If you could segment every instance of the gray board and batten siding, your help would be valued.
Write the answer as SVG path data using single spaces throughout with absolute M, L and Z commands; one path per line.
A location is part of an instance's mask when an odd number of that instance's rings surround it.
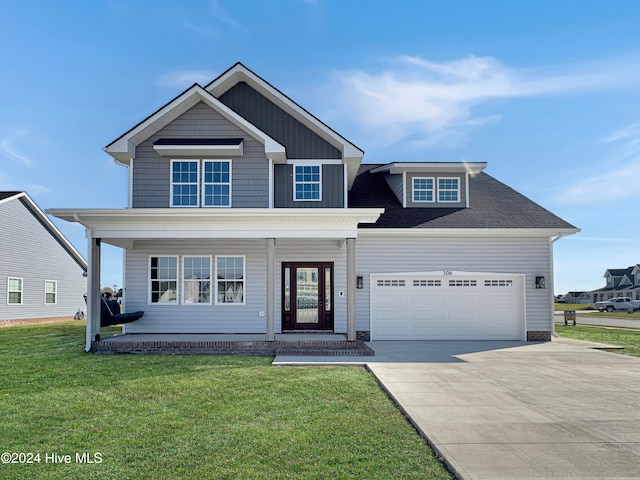
M 219 100 L 286 148 L 288 159 L 342 159 L 342 153 L 307 127 L 244 82 L 240 82 L 220 96 Z
M 86 292 L 86 279 L 83 275 L 84 269 L 69 252 L 52 232 L 47 228 L 22 199 L 14 199 L 0 204 L 0 225 L 12 227 L 2 229 L 0 236 L 0 321 L 7 320 L 55 317 L 72 317 L 79 309 L 86 310 L 83 297 Z M 22 278 L 22 305 L 7 305 L 8 277 Z M 56 304 L 45 304 L 45 280 L 55 281 L 57 286 Z
M 269 164 L 262 144 L 205 104 L 200 102 L 138 146 L 136 150 L 136 157 L 133 163 L 133 185 L 132 208 L 170 208 L 170 157 L 160 156 L 153 148 L 153 143 L 162 138 L 217 138 L 221 139 L 236 138 L 243 138 L 243 157 L 220 158 L 232 160 L 232 195 L 231 206 L 237 208 L 269 208 Z
M 322 164 L 322 201 L 295 201 L 293 198 L 293 165 L 289 164 L 283 165 L 274 165 L 274 206 L 277 208 L 344 208 L 344 169 L 342 164 Z

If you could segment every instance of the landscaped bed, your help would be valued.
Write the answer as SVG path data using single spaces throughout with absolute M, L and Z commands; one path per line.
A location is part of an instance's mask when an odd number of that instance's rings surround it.
M 448 472 L 365 369 L 344 367 L 275 368 L 268 357 L 95 355 L 83 353 L 84 322 L 69 322 L 57 324 L 0 328 L 0 373 L 1 451 L 28 454 L 17 458 L 18 463 L 0 464 L 0 478 L 152 478 L 283 478 L 450 478 Z M 113 328 L 103 329 L 103 335 L 109 335 Z M 33 464 L 19 463 L 30 458 Z

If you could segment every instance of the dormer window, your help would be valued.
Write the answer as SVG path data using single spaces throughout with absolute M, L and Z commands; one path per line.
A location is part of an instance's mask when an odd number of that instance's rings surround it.
M 322 201 L 321 190 L 321 165 L 294 165 L 294 201 Z
M 438 177 L 438 202 L 450 202 L 454 203 L 459 202 L 460 192 L 460 179 L 455 177 Z
M 434 189 L 435 191 L 434 179 L 433 177 L 413 177 L 413 188 L 412 190 L 413 202 L 435 202 Z
M 607 286 L 609 287 L 613 286 L 613 277 L 609 276 L 608 278 L 607 276 Z

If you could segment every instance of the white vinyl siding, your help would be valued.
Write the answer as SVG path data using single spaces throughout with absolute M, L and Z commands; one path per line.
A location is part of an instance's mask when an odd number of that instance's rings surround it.
M 57 302 L 57 281 L 45 280 L 44 285 L 45 297 L 43 302 L 47 305 L 55 305 Z
M 9 277 L 7 283 L 7 305 L 22 305 L 23 301 L 23 278 Z
M 551 302 L 552 281 L 548 280 L 546 289 L 535 289 L 535 275 L 542 275 L 551 280 L 551 273 L 549 267 L 549 239 L 545 237 L 518 238 L 442 236 L 432 237 L 413 236 L 400 234 L 393 236 L 375 236 L 374 231 L 359 235 L 356 245 L 356 273 L 364 276 L 364 288 L 356 291 L 357 330 L 368 330 L 369 326 L 370 300 L 369 295 L 369 275 L 373 273 L 385 273 L 447 270 L 478 272 L 512 273 L 525 274 L 526 323 L 528 331 L 552 331 Z
M 127 311 L 145 310 L 142 318 L 125 326 L 126 333 L 266 333 L 266 316 L 259 315 L 266 312 L 266 245 L 264 239 L 198 240 L 158 240 L 136 240 L 136 248 L 125 253 L 125 276 Z M 174 252 L 187 256 L 201 256 L 205 251 L 221 257 L 244 257 L 244 304 L 215 304 L 198 306 L 177 304 L 168 308 L 164 304 L 148 304 L 149 256 L 161 256 Z M 346 249 L 341 249 L 335 240 L 323 240 L 279 239 L 276 246 L 275 295 L 275 332 L 281 333 L 281 262 L 334 262 L 334 331 L 341 333 L 346 333 Z

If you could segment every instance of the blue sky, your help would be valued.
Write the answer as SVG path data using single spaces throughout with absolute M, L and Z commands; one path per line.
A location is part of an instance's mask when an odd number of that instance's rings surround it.
M 0 0 L 0 190 L 26 190 L 41 208 L 124 208 L 127 194 L 126 169 L 117 165 L 101 148 L 195 82 L 204 85 L 239 60 L 367 152 L 364 162 L 417 161 L 459 161 L 488 162 L 487 172 L 582 229 L 581 233 L 555 243 L 556 293 L 602 287 L 604 270 L 640 264 L 640 2 L 634 1 L 403 1 L 398 2 L 329 0 L 56 1 Z M 103 285 L 122 285 L 120 250 L 108 247 L 103 254 Z M 82 227 L 55 220 L 56 225 L 84 255 L 87 246 Z

